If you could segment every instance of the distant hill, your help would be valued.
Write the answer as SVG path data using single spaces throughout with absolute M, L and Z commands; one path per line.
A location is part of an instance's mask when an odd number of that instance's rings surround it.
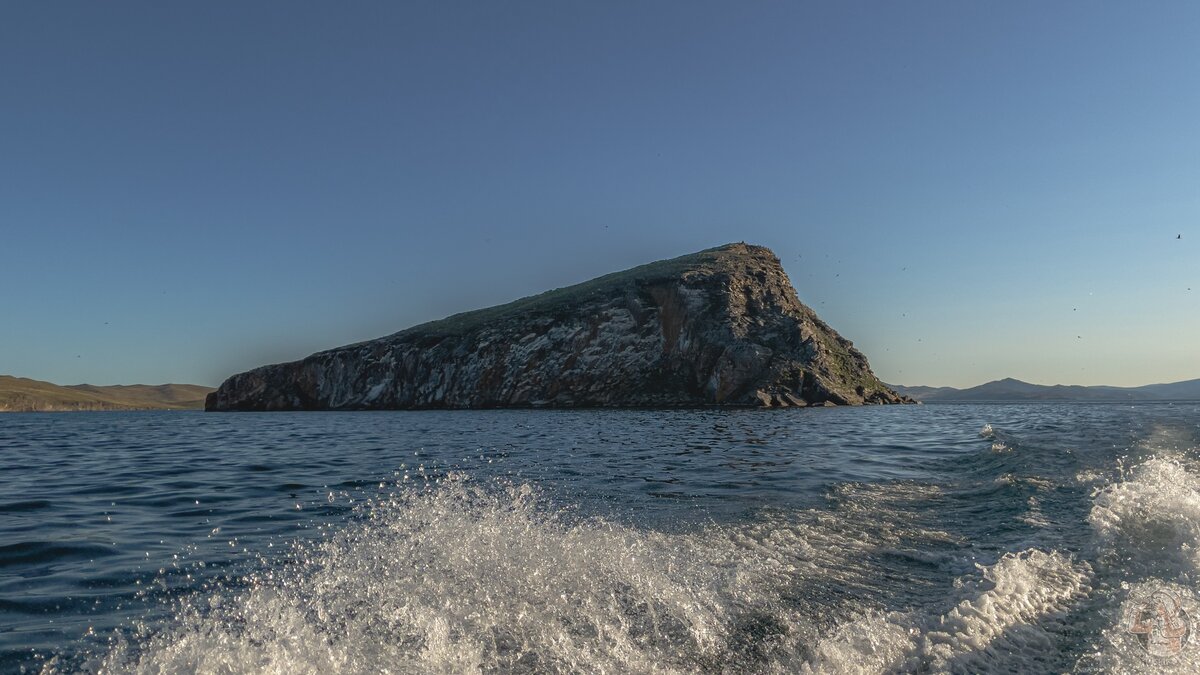
M 1037 385 L 1010 378 L 1006 378 L 965 389 L 938 387 L 887 385 L 897 392 L 923 402 L 1014 401 L 1059 401 L 1064 400 L 1127 401 L 1200 400 L 1200 379 L 1166 384 L 1155 384 L 1136 387 L 1061 385 Z
M 0 375 L 0 412 L 74 411 L 135 410 L 169 410 L 202 409 L 205 397 L 214 388 L 184 384 L 95 386 L 86 384 L 63 386 L 31 379 Z

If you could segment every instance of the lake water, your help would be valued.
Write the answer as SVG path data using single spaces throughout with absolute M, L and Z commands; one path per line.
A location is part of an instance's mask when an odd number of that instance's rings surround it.
M 0 672 L 681 672 L 1200 672 L 1200 616 L 1194 591 L 1200 558 L 1200 404 L 942 405 L 759 411 L 497 411 L 249 414 L 145 413 L 0 415 Z

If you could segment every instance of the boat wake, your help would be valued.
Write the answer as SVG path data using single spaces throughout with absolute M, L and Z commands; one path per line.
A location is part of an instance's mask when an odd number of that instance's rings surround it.
M 1200 565 L 1200 472 L 1190 450 L 1147 448 L 1140 459 L 1105 475 L 1095 468 L 1070 469 L 1061 489 L 1091 490 L 1082 546 L 1034 546 L 993 554 L 946 523 L 952 505 L 944 487 L 918 482 L 843 483 L 831 491 L 827 509 L 761 511 L 750 523 L 702 525 L 671 533 L 583 515 L 548 500 L 534 484 L 497 479 L 480 482 L 461 472 L 428 479 L 358 505 L 356 516 L 321 540 L 297 544 L 286 562 L 265 563 L 239 587 L 198 592 L 180 601 L 167 625 L 148 625 L 77 664 L 48 663 L 44 671 L 325 673 L 346 672 L 882 673 L 887 672 L 1198 672 L 1200 665 L 1192 621 L 1200 615 L 1192 588 Z M 1049 480 L 1012 478 L 1028 446 L 988 426 L 980 456 L 1000 474 L 985 486 L 990 492 L 1029 489 L 1050 500 L 1059 488 Z M 1014 450 L 999 459 L 988 445 L 1003 436 Z

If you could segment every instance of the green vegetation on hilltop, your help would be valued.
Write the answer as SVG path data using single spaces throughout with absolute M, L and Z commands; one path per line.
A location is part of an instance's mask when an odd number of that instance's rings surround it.
M 768 250 L 761 247 L 740 243 L 734 243 L 667 260 L 650 263 L 569 286 L 548 291 L 501 305 L 457 314 L 448 317 L 412 327 L 398 333 L 394 337 L 426 336 L 438 338 L 465 334 L 483 326 L 530 315 L 556 315 L 568 313 L 589 296 L 604 296 L 614 290 L 665 279 L 676 279 L 687 273 L 716 271 L 743 257 Z

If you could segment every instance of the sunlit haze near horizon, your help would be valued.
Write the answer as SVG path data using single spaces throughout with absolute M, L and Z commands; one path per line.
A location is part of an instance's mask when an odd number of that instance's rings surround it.
M 1008 376 L 1039 383 L 1134 385 L 1200 378 L 1200 3 L 901 3 L 517 2 L 7 3 L 0 18 L 0 373 L 71 384 L 188 382 L 215 386 L 228 375 L 650 262 L 739 240 L 766 246 L 778 253 L 801 299 L 865 353 L 879 378 L 896 384 L 969 386 Z

